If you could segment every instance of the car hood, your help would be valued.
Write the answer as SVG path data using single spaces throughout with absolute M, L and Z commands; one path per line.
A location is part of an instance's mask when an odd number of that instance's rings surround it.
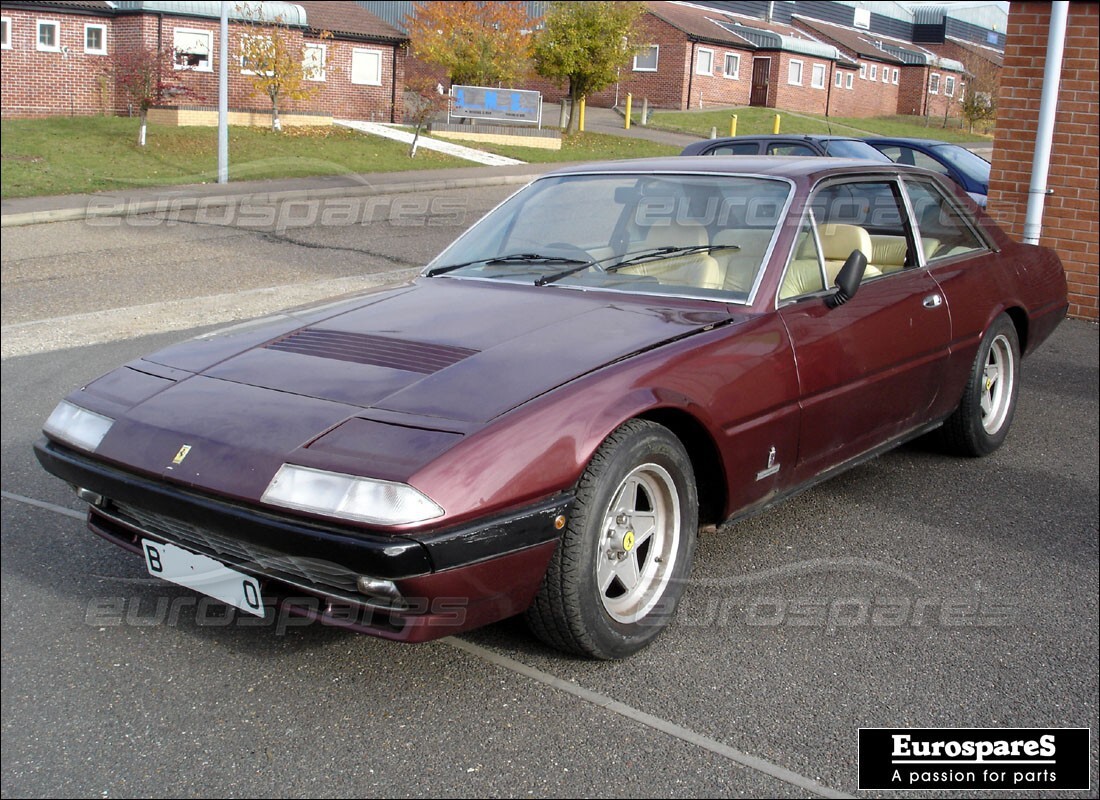
M 463 438 L 498 416 L 569 381 L 612 362 L 728 320 L 728 310 L 720 305 L 701 309 L 698 303 L 433 277 L 326 307 L 283 315 L 170 347 L 102 377 L 69 398 L 116 420 L 96 453 L 109 461 L 190 486 L 256 501 L 284 461 L 402 481 Z
M 195 370 L 210 378 L 359 407 L 483 424 L 528 400 L 603 365 L 729 319 L 724 306 L 703 310 L 633 297 L 435 277 L 368 298 L 334 314 L 288 330 L 231 354 L 217 352 L 218 361 Z M 180 347 L 149 357 L 153 362 L 193 371 L 201 343 Z

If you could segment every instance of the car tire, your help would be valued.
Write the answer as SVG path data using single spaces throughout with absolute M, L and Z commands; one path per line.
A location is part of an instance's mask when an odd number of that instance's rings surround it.
M 1000 447 L 1007 435 L 1015 410 L 1019 388 L 1020 347 L 1016 328 L 1006 314 L 996 318 L 983 337 L 966 387 L 959 406 L 945 422 L 941 430 L 941 439 L 951 453 L 976 457 L 988 455 Z
M 691 460 L 682 443 L 666 428 L 645 420 L 631 420 L 612 433 L 597 450 L 577 485 L 575 506 L 537 596 L 526 615 L 530 628 L 542 641 L 562 651 L 599 659 L 619 659 L 630 655 L 650 643 L 670 622 L 690 571 L 698 527 L 698 495 Z

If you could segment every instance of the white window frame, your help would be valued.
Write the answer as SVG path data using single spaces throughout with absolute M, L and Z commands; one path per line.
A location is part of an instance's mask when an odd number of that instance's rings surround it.
M 864 62 L 859 62 L 859 76 L 861 80 L 865 80 L 867 75 L 867 64 Z
M 855 7 L 854 12 L 853 27 L 865 29 L 869 29 L 870 27 L 871 18 L 870 17 L 871 13 L 869 9 L 865 8 Z
M 188 70 L 196 72 L 213 72 L 214 35 L 212 31 L 180 27 L 175 27 L 173 31 L 173 47 L 177 50 L 185 53 L 190 52 L 176 46 L 176 35 L 183 34 L 205 37 L 207 41 L 207 56 L 205 65 L 193 66 L 179 62 L 178 56 L 173 59 L 173 65 L 175 70 Z
M 878 64 L 870 64 L 869 80 L 873 82 L 877 80 L 878 76 Z
M 108 55 L 107 42 L 107 26 L 103 24 L 98 24 L 88 23 L 84 25 L 84 53 L 94 55 Z M 98 29 L 100 33 L 101 48 L 90 48 L 88 42 L 88 32 L 93 29 Z
M 635 55 L 633 60 L 632 71 L 637 72 L 657 72 L 659 67 L 659 45 L 656 44 L 646 45 L 647 54 L 652 54 L 653 58 L 653 67 L 639 66 L 638 59 L 642 54 L 640 53 Z
M 725 53 L 723 61 L 723 77 L 734 80 L 739 80 L 739 74 L 741 59 L 740 54 L 734 53 Z M 732 73 L 728 70 L 730 59 L 735 59 L 735 67 Z
M 379 86 L 383 85 L 382 81 L 383 67 L 383 51 L 371 48 L 358 48 L 353 48 L 351 62 L 351 69 L 349 79 L 352 84 L 356 85 Z M 356 80 L 355 67 L 355 62 L 356 56 L 361 54 L 366 54 L 377 57 L 377 80 Z
M 702 75 L 713 75 L 714 65 L 714 50 L 707 48 L 700 48 L 696 50 L 695 65 L 695 74 Z M 709 70 L 699 70 L 700 56 L 707 55 L 709 62 Z
M 834 75 L 834 88 L 842 88 L 844 81 L 844 73 L 838 70 L 835 70 Z
M 36 22 L 36 50 L 46 52 L 61 52 L 61 45 L 60 41 L 61 33 L 61 28 L 60 21 L 47 19 L 38 19 Z M 50 46 L 43 44 L 41 40 L 42 29 L 47 26 L 52 26 L 54 29 L 54 45 Z
M 882 68 L 882 82 L 887 85 L 889 82 L 890 69 L 884 65 Z
M 948 97 L 954 97 L 955 91 L 956 81 L 955 76 L 949 75 L 944 77 L 944 95 Z
M 940 73 L 930 73 L 929 77 L 928 94 L 939 94 L 940 77 L 941 79 Z
M 824 64 L 811 64 L 811 81 L 810 86 L 814 89 L 825 89 L 827 80 L 827 70 Z M 820 82 L 816 79 L 820 73 Z
M 804 75 L 804 61 L 797 59 L 792 59 L 789 61 L 788 72 L 788 85 L 792 85 L 803 86 L 802 82 Z M 797 64 L 798 70 L 798 79 L 794 81 L 794 69 Z
M 850 90 L 854 89 L 854 73 L 848 71 L 845 78 L 845 89 Z
M 11 18 L 7 17 L 0 17 L 0 27 L 2 27 L 2 36 L 0 36 L 0 49 L 11 49 L 11 30 L 12 32 Z
M 303 45 L 303 75 L 305 80 L 316 82 L 326 82 L 327 45 L 319 42 L 305 42 Z M 313 68 L 313 61 L 307 56 L 307 52 L 320 50 L 320 67 L 318 71 Z
M 892 73 L 892 84 L 897 85 L 899 84 L 899 78 L 900 72 L 898 68 L 893 68 Z

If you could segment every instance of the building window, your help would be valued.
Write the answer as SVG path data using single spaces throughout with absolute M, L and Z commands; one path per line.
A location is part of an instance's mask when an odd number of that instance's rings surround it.
M 712 75 L 713 71 L 714 51 L 707 49 L 698 49 L 696 56 L 696 61 L 695 68 L 696 74 L 705 75 Z
M 263 61 L 272 59 L 272 41 L 270 37 L 250 36 L 241 36 L 240 70 L 243 75 L 258 75 L 257 64 L 250 63 L 254 60 Z M 246 53 L 246 47 L 251 54 L 252 60 Z M 271 72 L 263 73 L 270 76 Z
M 352 58 L 351 80 L 352 84 L 382 86 L 382 52 L 377 50 L 354 48 Z
M 11 19 L 4 17 L 6 18 L 0 18 L 0 41 L 0 49 L 11 49 Z
M 734 54 L 726 54 L 724 58 L 724 76 L 733 79 L 739 79 L 739 75 L 740 55 Z
M 326 78 L 325 69 L 327 58 L 327 46 L 322 44 L 314 44 L 308 43 L 303 46 L 303 72 L 306 80 L 323 82 Z
M 857 28 L 870 29 L 871 13 L 869 9 L 856 7 L 854 10 L 854 15 L 853 26 Z
M 882 70 L 882 83 L 889 83 L 889 79 L 890 69 L 884 66 Z
M 634 57 L 633 66 L 633 71 L 637 71 L 654 72 L 658 70 L 659 45 L 650 45 Z
M 870 65 L 869 79 L 876 82 L 878 73 L 878 66 L 874 64 Z
M 184 28 L 175 28 L 173 34 L 173 46 L 176 52 L 174 65 L 175 69 L 189 69 L 208 72 L 212 71 L 211 54 L 213 37 L 211 32 Z
M 105 25 L 95 24 L 84 24 L 85 53 L 89 54 L 106 55 L 107 51 L 106 39 L 107 35 L 107 30 Z
M 803 61 L 792 59 L 789 63 L 789 67 L 788 84 L 802 86 L 803 70 Z
M 37 36 L 36 49 L 40 51 L 60 52 L 59 31 L 59 23 L 54 21 L 37 20 Z
M 930 94 L 938 94 L 939 90 L 940 78 L 940 74 L 932 73 L 929 78 L 929 88 L 928 90 Z
M 845 88 L 849 90 L 853 89 L 854 79 L 854 73 L 848 72 L 850 73 L 846 73 L 845 80 Z
M 842 88 L 844 79 L 844 73 L 837 71 L 834 74 L 834 86 L 837 88 Z
M 825 87 L 826 77 L 826 69 L 825 65 L 819 64 L 813 64 L 811 72 L 811 87 L 817 89 L 822 89 Z
M 866 79 L 867 73 L 867 64 L 861 62 L 859 65 L 859 75 L 860 79 Z
M 955 93 L 955 86 L 956 80 L 954 76 L 946 76 L 944 80 L 944 94 L 949 97 L 953 97 Z
M 892 71 L 892 83 L 896 85 L 899 83 L 899 69 L 895 68 Z

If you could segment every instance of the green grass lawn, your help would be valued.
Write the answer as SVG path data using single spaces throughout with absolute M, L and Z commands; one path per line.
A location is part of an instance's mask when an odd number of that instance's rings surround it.
M 4 120 L 0 126 L 0 183 L 4 197 L 81 193 L 172 184 L 215 182 L 217 165 L 217 130 L 212 127 L 149 126 L 146 147 L 137 146 L 138 119 L 111 117 L 84 117 L 37 120 Z M 230 180 L 247 180 L 466 166 L 469 162 L 422 150 L 411 160 L 406 145 L 342 128 L 288 128 L 281 135 L 262 128 L 231 127 L 229 136 Z
M 146 147 L 136 145 L 138 122 L 135 118 L 83 117 L 36 120 L 4 120 L 0 126 L 0 184 L 4 198 L 93 192 L 164 185 L 208 183 L 217 180 L 217 128 L 149 126 Z M 405 144 L 338 127 L 288 128 L 280 135 L 262 128 L 230 127 L 230 181 L 469 166 L 473 163 L 422 149 L 411 160 Z M 562 151 L 515 147 L 491 148 L 496 152 L 530 162 L 578 161 L 675 154 L 678 149 L 622 137 L 585 133 L 566 137 Z
M 731 114 L 738 116 L 737 135 L 772 134 L 775 114 L 781 115 L 781 133 L 794 134 L 833 134 L 838 135 L 930 138 L 956 142 L 972 142 L 990 138 L 976 132 L 972 133 L 959 128 L 957 121 L 949 121 L 949 128 L 942 127 L 943 118 L 930 118 L 926 127 L 924 117 L 898 116 L 875 118 L 856 118 L 826 117 L 819 115 L 789 113 L 770 108 L 750 107 L 726 108 L 728 109 L 677 112 L 669 111 L 656 111 L 651 114 L 649 126 L 708 137 L 713 126 L 720 137 L 729 135 Z M 640 113 L 631 117 L 635 122 L 640 120 Z

